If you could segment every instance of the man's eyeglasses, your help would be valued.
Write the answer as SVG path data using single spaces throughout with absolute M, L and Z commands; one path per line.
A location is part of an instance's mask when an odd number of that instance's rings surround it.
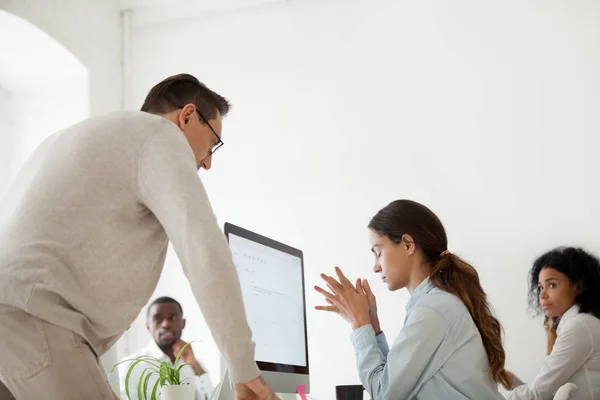
M 196 107 L 196 111 L 198 114 L 201 122 L 205 123 L 210 129 L 213 133 L 217 139 L 217 142 L 209 152 L 211 156 L 221 147 L 225 144 L 224 143 L 208 121 L 198 109 Z M 183 108 L 183 105 L 178 108 Z

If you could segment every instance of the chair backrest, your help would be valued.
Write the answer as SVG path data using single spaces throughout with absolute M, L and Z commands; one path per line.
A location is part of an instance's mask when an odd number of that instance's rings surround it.
M 577 390 L 577 386 L 575 384 L 571 383 L 566 383 L 558 389 L 556 393 L 553 398 L 553 400 L 569 400 L 571 392 L 575 390 Z

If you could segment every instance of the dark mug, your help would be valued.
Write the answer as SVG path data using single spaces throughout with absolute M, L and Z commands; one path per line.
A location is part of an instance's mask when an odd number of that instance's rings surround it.
M 362 385 L 341 385 L 336 387 L 336 400 L 363 400 L 363 393 L 364 389 Z

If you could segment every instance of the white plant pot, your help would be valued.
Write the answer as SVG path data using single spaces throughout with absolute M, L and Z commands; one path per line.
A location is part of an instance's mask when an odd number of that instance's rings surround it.
M 195 386 L 191 384 L 183 385 L 167 385 L 161 387 L 161 400 L 195 400 Z

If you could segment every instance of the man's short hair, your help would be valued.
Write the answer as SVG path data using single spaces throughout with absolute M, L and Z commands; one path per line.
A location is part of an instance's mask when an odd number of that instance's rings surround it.
M 156 299 L 148 306 L 147 311 L 147 318 L 148 318 L 150 310 L 154 305 L 161 304 L 176 304 L 180 310 L 182 317 L 183 315 L 183 310 L 181 304 L 177 301 L 170 297 L 164 296 Z
M 148 94 L 141 109 L 143 111 L 154 114 L 165 114 L 178 109 L 188 104 L 194 104 L 203 117 L 208 121 L 217 117 L 217 109 L 223 119 L 226 116 L 231 106 L 227 99 L 206 87 L 203 83 L 193 76 L 189 74 L 179 74 L 167 78 L 153 87 Z

